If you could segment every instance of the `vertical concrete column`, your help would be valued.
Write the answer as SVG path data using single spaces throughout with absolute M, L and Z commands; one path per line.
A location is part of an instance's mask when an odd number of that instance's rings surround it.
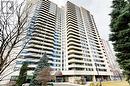
M 112 75 L 109 76 L 110 81 L 112 81 Z
M 96 78 L 94 74 L 92 77 L 93 82 L 96 82 Z

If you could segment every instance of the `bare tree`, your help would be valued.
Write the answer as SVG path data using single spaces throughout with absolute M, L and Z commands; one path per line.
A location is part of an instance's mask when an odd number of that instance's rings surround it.
M 39 72 L 37 77 L 35 78 L 39 81 L 42 82 L 42 86 L 47 86 L 47 82 L 53 80 L 55 80 L 55 76 L 53 75 L 51 75 L 52 68 L 51 70 L 51 68 L 43 68 L 43 70 Z
M 30 10 L 32 4 L 30 3 L 25 3 L 25 1 L 21 2 L 23 3 L 17 3 L 19 2 L 12 0 L 15 2 L 13 2 L 10 0 L 6 1 L 1 0 L 1 9 L 0 13 L 1 11 L 0 18 L 0 76 L 2 75 L 4 71 L 8 68 L 13 61 L 17 59 L 22 51 L 25 47 L 29 40 L 29 38 L 23 45 L 22 41 L 26 39 L 25 33 L 27 29 L 27 23 L 29 14 L 29 10 Z M 0 81 L 2 78 L 4 77 L 0 77 Z M 5 5 L 2 5 L 3 4 Z

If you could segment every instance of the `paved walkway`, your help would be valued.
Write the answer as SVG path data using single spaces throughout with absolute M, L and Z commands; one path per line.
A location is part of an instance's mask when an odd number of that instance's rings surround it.
M 65 82 L 63 83 L 54 83 L 54 86 L 85 86 L 83 85 L 74 84 L 66 82 Z M 87 85 L 86 84 L 86 86 L 87 86 Z
M 126 81 L 109 81 L 107 82 L 102 82 L 102 86 L 130 86 Z M 75 84 L 65 82 L 63 83 L 54 83 L 54 86 L 89 86 L 89 83 L 85 85 L 81 85 Z

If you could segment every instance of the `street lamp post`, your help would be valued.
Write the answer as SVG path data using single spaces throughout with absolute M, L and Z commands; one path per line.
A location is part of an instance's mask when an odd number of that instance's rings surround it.
M 99 72 L 97 68 L 97 63 L 95 63 L 96 70 L 99 77 Z M 98 86 L 102 86 L 101 79 L 100 80 L 100 85 Z

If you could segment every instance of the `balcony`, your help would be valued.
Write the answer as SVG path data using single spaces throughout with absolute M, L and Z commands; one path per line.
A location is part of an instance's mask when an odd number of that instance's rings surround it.
M 87 67 L 83 64 L 81 65 L 75 64 L 71 64 L 67 66 L 69 67 L 67 68 L 85 68 Z
M 69 50 L 68 53 L 68 54 L 73 53 L 83 54 L 82 53 L 82 51 L 73 50 Z
M 71 50 L 78 49 L 78 50 L 82 50 L 81 46 L 80 45 L 76 46 L 78 45 L 71 45 L 67 47 L 69 48 L 67 49 Z
M 83 58 L 82 54 L 73 53 L 68 55 L 68 59 L 76 58 L 79 59 L 83 59 L 84 57 Z
M 82 60 L 78 60 L 73 58 L 73 59 L 68 60 L 68 63 L 84 63 L 84 61 Z

